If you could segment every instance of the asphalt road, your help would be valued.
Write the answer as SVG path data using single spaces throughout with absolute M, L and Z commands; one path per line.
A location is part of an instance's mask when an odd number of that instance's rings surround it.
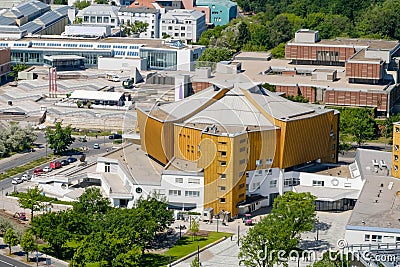
M 87 147 L 88 150 L 74 154 L 68 155 L 61 158 L 62 159 L 72 156 L 78 159 L 81 154 L 86 154 L 86 158 L 100 154 L 104 153 L 113 146 L 113 140 L 109 140 L 107 135 L 106 137 L 100 136 L 96 139 L 95 137 L 87 137 L 88 141 L 86 142 L 75 141 L 70 147 L 73 148 Z M 35 160 L 46 156 L 45 139 L 43 133 L 39 133 L 38 138 L 36 143 L 38 147 L 34 152 L 30 152 L 20 155 L 13 160 L 9 160 L 5 159 L 0 161 L 0 173 L 5 171 L 25 164 Z M 0 194 L 5 193 L 10 188 L 12 188 L 11 181 L 15 176 L 8 178 L 0 181 L 0 190 L 3 188 L 4 193 L 0 191 Z M 100 149 L 93 149 L 93 144 L 97 143 L 100 145 Z M 47 148 L 47 153 L 49 154 L 52 152 L 51 149 Z M 45 164 L 36 167 L 43 167 L 49 164 Z M 31 175 L 33 171 L 31 169 L 30 173 Z M 78 138 L 75 139 L 78 140 Z
M 31 265 L 27 265 L 15 260 L 14 260 L 2 255 L 0 255 L 0 267 L 27 267 Z

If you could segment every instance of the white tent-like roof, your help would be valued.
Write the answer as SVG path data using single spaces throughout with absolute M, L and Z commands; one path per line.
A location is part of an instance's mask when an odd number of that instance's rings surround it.
M 69 98 L 72 99 L 78 99 L 93 100 L 114 101 L 119 101 L 123 95 L 125 93 L 121 92 L 111 92 L 95 91 L 79 90 L 75 90 L 71 95 Z

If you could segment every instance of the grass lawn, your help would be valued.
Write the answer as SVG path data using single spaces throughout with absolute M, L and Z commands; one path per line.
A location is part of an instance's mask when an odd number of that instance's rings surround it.
M 197 251 L 198 245 L 202 248 L 208 245 L 209 244 L 214 242 L 225 236 L 225 237 L 229 237 L 233 234 L 228 233 L 218 232 L 210 232 L 208 236 L 209 237 L 198 237 L 193 242 L 193 240 L 192 236 L 183 236 L 174 246 L 164 253 L 165 256 L 171 256 L 171 257 L 173 261 L 183 257 L 193 252 Z

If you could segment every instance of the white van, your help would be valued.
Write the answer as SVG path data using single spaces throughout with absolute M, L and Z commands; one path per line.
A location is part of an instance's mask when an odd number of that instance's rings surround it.
M 115 82 L 120 82 L 120 80 L 119 76 L 118 76 L 114 74 L 107 74 L 106 77 L 107 80 Z

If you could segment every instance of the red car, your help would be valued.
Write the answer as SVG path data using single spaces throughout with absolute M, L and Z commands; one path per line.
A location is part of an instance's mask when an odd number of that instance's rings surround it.
M 44 173 L 43 169 L 39 168 L 38 168 L 34 170 L 34 175 L 36 175 Z
M 62 167 L 62 166 L 61 162 L 57 161 L 52 162 L 50 164 L 50 168 L 53 169 L 57 169 Z

